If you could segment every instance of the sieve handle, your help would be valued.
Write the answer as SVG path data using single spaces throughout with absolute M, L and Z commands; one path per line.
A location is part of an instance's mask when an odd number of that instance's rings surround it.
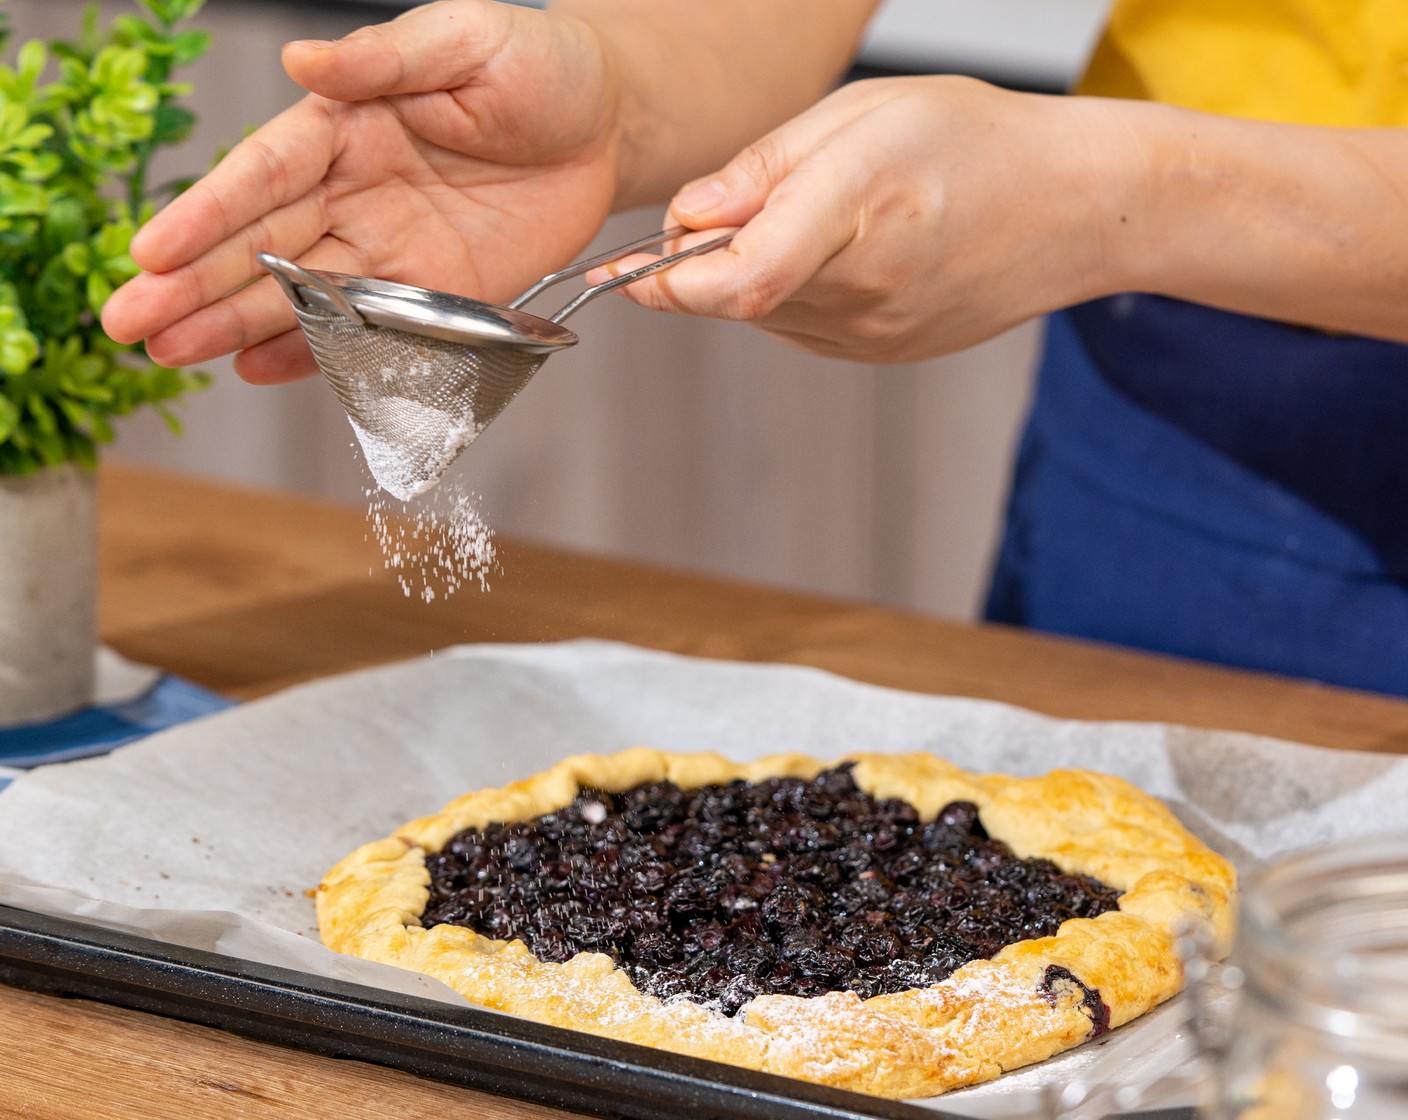
M 661 258 L 646 265 L 588 288 L 584 290 L 555 314 L 549 317 L 551 322 L 560 323 L 588 302 L 596 297 L 631 283 L 653 273 L 666 269 L 683 260 L 709 252 L 727 245 L 734 238 L 734 231 L 722 236 L 670 255 Z M 670 236 L 674 236 L 676 231 L 671 231 Z
M 683 226 L 674 226 L 578 262 L 542 278 L 506 306 L 517 310 L 545 289 L 562 281 L 582 275 L 596 267 L 610 263 L 636 251 L 655 247 L 691 231 Z M 586 289 L 551 317 L 551 322 L 560 323 L 590 300 L 683 260 L 723 246 L 733 239 L 734 233 L 729 234 L 660 259 L 642 267 Z
M 312 288 L 326 295 L 340 313 L 360 325 L 367 326 L 362 316 L 339 287 L 289 261 L 267 252 L 259 252 L 256 259 L 276 278 L 296 307 L 308 308 L 308 304 L 298 289 L 299 285 Z
M 568 266 L 563 269 L 543 277 L 507 305 L 510 309 L 518 309 L 545 289 L 564 280 L 584 274 L 592 268 L 609 263 L 632 252 L 652 248 L 687 232 L 686 227 L 676 226 L 669 229 L 657 232 Z

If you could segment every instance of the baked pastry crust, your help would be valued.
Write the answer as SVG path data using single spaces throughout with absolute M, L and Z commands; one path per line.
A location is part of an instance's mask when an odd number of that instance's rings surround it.
M 322 941 L 337 951 L 418 971 L 441 980 L 475 1003 L 550 1024 L 856 1091 L 897 1098 L 931 1096 L 1045 1059 L 1142 1014 L 1179 991 L 1184 979 L 1174 940 L 1182 922 L 1205 921 L 1221 956 L 1231 947 L 1236 877 L 1232 865 L 1189 833 L 1165 806 L 1121 779 L 1087 770 L 1060 770 L 1032 778 L 967 772 L 931 755 L 856 754 L 828 762 L 790 753 L 739 765 L 717 754 L 676 754 L 637 748 L 610 755 L 579 755 L 512 785 L 474 792 L 352 853 L 331 869 L 316 893 Z M 1122 892 L 1118 910 L 1065 922 L 1055 935 L 1012 943 L 990 959 L 972 961 L 933 986 L 863 1000 L 849 991 L 810 997 L 763 994 L 730 1019 L 689 1000 L 662 1001 L 638 990 L 608 956 L 586 951 L 561 964 L 538 961 L 520 941 L 499 942 L 457 925 L 420 926 L 431 882 L 424 859 L 466 828 L 523 821 L 564 808 L 584 786 L 616 792 L 665 779 L 685 788 L 772 777 L 814 778 L 822 769 L 853 759 L 856 785 L 876 797 L 905 799 L 928 821 L 952 801 L 973 801 L 989 835 L 1007 843 L 1019 857 L 1046 857 L 1065 871 L 1091 876 Z

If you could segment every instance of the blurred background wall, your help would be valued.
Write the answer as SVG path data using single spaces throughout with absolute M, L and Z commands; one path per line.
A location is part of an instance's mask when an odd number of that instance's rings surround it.
M 479 494 L 483 516 L 499 534 L 967 619 L 980 607 L 1014 445 L 1028 395 L 1040 326 L 1028 325 L 960 354 L 912 365 L 877 367 L 831 361 L 796 352 L 745 325 L 682 319 L 651 313 L 618 298 L 604 298 L 573 317 L 582 344 L 553 357 L 524 392 L 463 457 L 455 472 Z M 184 406 L 185 436 L 174 440 L 154 417 L 138 417 L 122 426 L 112 457 L 365 506 L 369 482 L 345 416 L 321 378 L 283 387 L 249 387 L 224 360 L 210 364 L 216 385 Z M 958 71 L 1029 89 L 1060 91 L 1080 69 L 1103 12 L 1104 0 L 888 0 L 873 26 L 857 73 Z M 334 38 L 393 13 L 379 4 L 211 0 L 196 22 L 214 34 L 213 51 L 188 71 L 200 124 L 193 139 L 168 157 L 155 178 L 201 171 L 248 129 L 268 119 L 301 95 L 279 66 L 279 45 L 296 38 Z M 82 0 L 8 0 L 16 39 L 76 35 Z M 598 241 L 603 249 L 659 227 L 658 211 L 615 216 Z M 105 18 L 129 8 L 127 0 L 102 0 Z

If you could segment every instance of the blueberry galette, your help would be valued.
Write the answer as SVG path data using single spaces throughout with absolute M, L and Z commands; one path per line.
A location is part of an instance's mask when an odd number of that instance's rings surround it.
M 1073 769 L 1028 779 L 968 773 L 930 755 L 859 755 L 831 764 L 791 754 L 739 765 L 713 754 L 681 755 L 635 748 L 612 756 L 578 756 L 514 785 L 474 793 L 351 854 L 330 872 L 318 891 L 319 930 L 330 948 L 433 975 L 476 1003 L 556 1025 L 892 1098 L 932 1095 L 1041 1060 L 1132 1019 L 1177 992 L 1183 981 L 1173 936 L 1183 921 L 1204 921 L 1223 950 L 1230 941 L 1235 872 L 1187 831 L 1164 806 L 1118 778 Z

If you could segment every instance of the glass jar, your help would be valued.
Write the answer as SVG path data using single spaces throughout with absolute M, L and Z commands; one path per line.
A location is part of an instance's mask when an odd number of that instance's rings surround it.
M 1408 1120 L 1408 835 L 1369 838 L 1300 852 L 1270 866 L 1246 883 L 1234 964 L 1210 970 L 1199 983 L 1237 990 L 1222 1021 L 1193 1025 L 1209 1070 L 1208 1120 Z

